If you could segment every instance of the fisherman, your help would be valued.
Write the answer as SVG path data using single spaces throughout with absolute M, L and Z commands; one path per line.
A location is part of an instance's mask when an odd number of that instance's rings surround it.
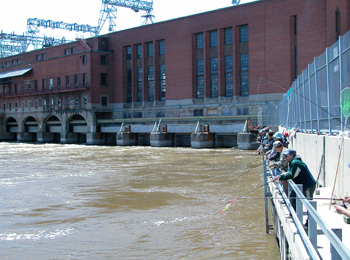
M 286 157 L 283 153 L 287 151 L 287 147 L 286 149 L 281 141 L 277 141 L 273 143 L 274 149 L 276 152 L 274 156 L 273 151 L 269 156 L 269 158 L 268 158 L 270 162 L 269 165 L 270 168 L 273 168 L 281 170 L 283 172 L 287 172 L 288 170 L 288 160 L 287 162 Z
M 263 129 L 259 131 L 259 134 L 256 141 L 261 144 L 260 145 L 260 146 L 257 151 L 259 152 L 257 153 L 261 153 L 263 150 L 264 145 L 268 142 L 267 141 L 266 131 Z
M 300 157 L 296 155 L 296 151 L 293 149 L 287 149 L 283 154 L 288 162 L 288 172 L 283 173 L 275 177 L 274 180 L 283 181 L 290 180 L 288 179 L 293 179 L 294 183 L 303 185 L 303 193 L 305 197 L 309 199 L 313 199 L 313 194 L 315 190 L 316 186 L 316 182 L 314 178 L 308 168 L 306 164 L 302 161 Z M 296 198 L 295 200 L 296 194 L 294 190 L 290 192 L 291 203 L 294 209 L 296 208 Z M 307 226 L 308 222 L 307 220 L 304 226 L 308 227 Z
M 266 152 L 271 150 L 273 147 L 273 143 L 274 141 L 273 136 L 274 134 L 272 130 L 270 130 L 267 134 L 267 142 L 264 146 L 264 150 L 265 154 Z
M 282 133 L 278 132 L 276 132 L 273 136 L 274 141 L 279 141 L 284 145 L 282 146 L 287 147 L 287 145 L 284 138 L 283 137 Z

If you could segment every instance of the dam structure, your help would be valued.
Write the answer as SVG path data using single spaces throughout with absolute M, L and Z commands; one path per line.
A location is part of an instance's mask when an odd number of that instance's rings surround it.
M 262 0 L 189 16 L 73 41 L 0 58 L 0 140 L 16 141 L 101 144 L 126 144 L 137 138 L 137 145 L 149 144 L 154 137 L 165 138 L 163 143 L 189 146 L 196 133 L 210 133 L 199 136 L 208 147 L 216 139 L 214 147 L 234 147 L 237 134 L 247 129 L 248 120 L 252 126 L 264 125 L 277 126 L 279 122 L 279 104 L 291 84 L 303 69 L 350 28 L 347 1 L 336 0 L 326 1 L 301 0 L 297 1 Z M 162 134 L 151 135 L 154 131 Z

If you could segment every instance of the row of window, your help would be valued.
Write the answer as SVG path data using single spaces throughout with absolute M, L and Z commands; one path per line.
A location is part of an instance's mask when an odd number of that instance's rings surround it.
M 1 67 L 6 67 L 11 65 L 14 66 L 12 65 L 17 65 L 21 64 L 21 59 L 15 59 L 10 62 L 10 61 L 1 62 Z
M 144 68 L 142 67 L 137 67 L 135 72 L 136 76 L 136 100 L 134 101 L 140 102 L 144 101 L 144 88 L 146 88 L 148 101 L 155 101 L 155 87 L 156 83 L 155 80 L 155 76 L 156 72 L 158 72 L 159 78 L 159 85 L 157 89 L 159 94 L 159 100 L 165 100 L 166 83 L 165 68 L 165 64 L 158 64 L 156 68 L 158 71 L 155 71 L 155 66 L 154 64 L 146 66 L 147 72 L 146 79 L 143 78 Z M 155 42 L 149 42 L 145 43 L 146 47 L 146 53 L 147 57 L 153 57 L 154 55 L 155 44 L 157 44 L 159 58 L 165 55 L 165 40 L 160 40 Z M 133 102 L 133 89 L 132 85 L 133 81 L 133 71 L 130 66 L 126 68 L 126 102 Z M 135 51 L 136 59 L 142 59 L 143 55 L 143 44 L 135 44 Z M 127 61 L 132 59 L 133 51 L 132 46 L 126 46 L 126 59 Z
M 147 47 L 147 56 L 149 57 L 153 57 L 154 55 L 154 42 L 149 42 L 145 43 Z M 165 41 L 163 40 L 159 40 L 161 41 L 157 41 L 158 46 L 159 50 L 159 55 L 165 55 Z M 143 51 L 142 44 L 137 44 L 136 47 L 136 58 L 138 59 L 143 57 Z M 132 56 L 132 46 L 127 46 L 126 49 L 126 58 L 127 60 L 131 60 Z
M 11 65 L 13 66 L 16 65 L 20 65 L 21 63 L 21 59 L 14 59 L 10 61 L 5 61 L 0 64 L 3 67 L 7 67 Z M 74 47 L 70 48 L 68 48 L 64 49 L 64 55 L 75 54 L 76 52 L 76 48 Z M 37 54 L 35 58 L 36 58 L 36 61 L 45 60 L 46 60 L 46 53 L 40 53 L 42 54 Z
M 0 89 L 0 94 L 7 94 L 11 95 L 12 93 L 16 94 L 21 93 L 30 93 L 34 91 L 39 91 L 38 80 L 31 80 L 33 81 L 28 81 L 24 83 L 17 83 L 2 85 Z M 70 75 L 65 77 L 65 82 L 64 86 L 67 88 L 73 87 L 86 86 L 87 84 L 87 74 L 78 74 L 74 75 Z M 61 77 L 56 77 L 54 78 L 42 79 L 41 90 L 49 90 L 60 89 L 62 86 L 62 82 Z M 101 74 L 101 85 L 107 85 L 107 74 Z M 21 85 L 21 89 L 19 90 L 17 85 Z
M 239 63 L 240 73 L 241 96 L 245 96 L 249 95 L 249 54 L 240 50 L 240 65 Z M 233 56 L 227 54 L 224 58 L 224 66 L 223 70 L 224 74 L 225 96 L 231 98 L 234 94 Z M 211 55 L 209 67 L 210 65 L 210 91 L 209 96 L 216 99 L 219 95 L 218 74 L 219 76 L 218 65 L 218 57 L 212 57 Z M 204 75 L 206 63 L 202 57 L 196 59 L 196 75 L 197 85 L 196 98 L 205 98 L 205 84 Z M 248 44 L 248 25 L 241 25 L 239 28 L 239 41 L 244 44 Z M 224 45 L 233 45 L 233 39 L 232 28 L 224 28 Z M 210 48 L 218 46 L 218 30 L 209 31 L 210 41 Z M 202 32 L 196 34 L 196 49 L 204 51 L 204 33 Z
M 48 104 L 47 100 L 42 100 L 42 104 L 41 104 L 44 110 L 49 108 L 50 109 L 54 109 L 56 105 L 59 108 L 63 108 L 62 101 L 60 98 L 55 99 L 51 99 Z M 80 105 L 79 98 L 77 97 L 74 99 L 66 98 L 65 105 L 66 108 L 71 108 L 72 106 L 77 107 Z M 27 108 L 30 109 L 32 108 L 37 109 L 39 108 L 39 101 L 35 100 L 33 105 L 32 101 L 27 101 Z M 81 101 L 81 103 L 83 107 L 87 107 L 87 97 L 83 97 Z M 21 105 L 21 109 L 25 110 L 26 106 L 26 102 L 22 100 Z M 12 105 L 11 101 L 8 105 L 7 109 L 10 111 L 12 110 Z M 14 108 L 16 111 L 19 107 L 18 106 L 18 102 L 14 102 Z M 4 103 L 3 106 L 3 111 L 6 111 L 6 103 Z M 74 102 L 73 104 L 71 103 Z

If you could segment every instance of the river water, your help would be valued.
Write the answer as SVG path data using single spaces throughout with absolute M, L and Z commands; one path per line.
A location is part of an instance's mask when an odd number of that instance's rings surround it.
M 281 259 L 274 234 L 266 235 L 265 228 L 264 200 L 238 200 L 221 215 L 220 211 L 235 197 L 239 197 L 263 183 L 261 157 L 250 151 L 240 151 L 236 149 L 207 149 L 101 146 L 46 144 L 10 143 L 0 143 L 0 259 L 138 259 Z M 249 196 L 263 196 L 263 187 L 253 192 Z

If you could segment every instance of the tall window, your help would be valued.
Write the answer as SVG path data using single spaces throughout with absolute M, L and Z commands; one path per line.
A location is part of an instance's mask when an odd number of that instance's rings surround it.
M 164 40 L 160 40 L 159 43 L 159 55 L 165 55 L 165 41 Z
M 165 66 L 166 65 L 162 64 L 160 66 L 160 100 L 166 100 L 166 77 Z
M 148 101 L 154 101 L 154 68 L 153 66 L 149 66 L 148 69 Z
M 51 90 L 53 87 L 53 81 L 54 83 L 53 78 L 50 78 L 49 81 L 49 89 Z
M 127 102 L 132 102 L 132 71 L 131 69 L 127 69 L 126 81 L 127 91 Z
M 142 44 L 137 44 L 136 49 L 137 47 L 137 58 L 142 58 Z
M 231 45 L 233 44 L 232 33 L 232 28 L 225 28 L 224 33 L 224 41 L 225 45 Z
M 148 57 L 153 57 L 154 53 L 154 51 L 153 42 L 148 42 L 147 45 L 147 49 Z
M 131 60 L 132 53 L 132 49 L 131 46 L 127 46 L 126 49 L 126 58 L 127 60 Z
M 290 64 L 291 72 L 290 70 L 291 79 L 293 80 L 297 78 L 298 72 L 298 41 L 297 32 L 298 28 L 297 23 L 297 17 L 298 16 L 294 15 L 290 17 L 290 21 L 291 23 L 290 25 L 292 29 L 291 30 L 291 39 L 290 44 L 291 42 L 290 50 L 291 48 Z
M 204 60 L 202 59 L 198 59 L 200 60 L 197 60 L 197 94 L 197 98 L 204 98 Z
M 204 48 L 204 40 L 203 33 L 199 33 L 197 34 L 196 35 L 196 49 L 199 50 Z
M 211 76 L 211 97 L 214 98 L 218 97 L 218 59 L 216 56 L 215 58 L 211 58 L 211 72 L 210 70 Z
M 241 84 L 241 96 L 249 96 L 249 54 L 241 54 L 240 57 L 240 62 Z
M 228 97 L 232 97 L 233 95 L 233 56 L 226 56 L 225 59 L 225 96 Z
M 137 68 L 137 100 L 138 102 L 142 102 L 143 100 L 143 71 L 142 67 L 138 67 L 140 68 Z
M 217 47 L 218 45 L 218 34 L 216 30 L 215 31 L 211 31 L 210 34 L 210 47 Z
M 57 88 L 60 88 L 61 86 L 61 78 L 59 77 L 57 77 Z
M 240 41 L 241 43 L 248 42 L 248 25 L 243 25 L 239 27 L 240 31 Z
M 101 73 L 101 86 L 107 86 L 107 74 L 105 73 Z
M 107 55 L 101 55 L 100 58 L 100 64 L 103 65 L 107 65 Z
M 66 76 L 66 87 L 69 87 L 70 83 L 70 77 L 68 76 Z
M 241 25 L 239 28 L 239 32 L 240 48 L 239 53 L 240 51 L 240 90 L 241 96 L 249 96 L 249 48 L 248 43 L 249 37 L 248 25 Z
M 339 8 L 337 8 L 335 14 L 336 23 L 335 26 L 336 38 L 335 40 L 337 41 L 340 35 L 340 13 Z
M 87 85 L 87 74 L 83 74 L 83 85 Z
M 74 86 L 78 86 L 78 75 L 74 75 Z

